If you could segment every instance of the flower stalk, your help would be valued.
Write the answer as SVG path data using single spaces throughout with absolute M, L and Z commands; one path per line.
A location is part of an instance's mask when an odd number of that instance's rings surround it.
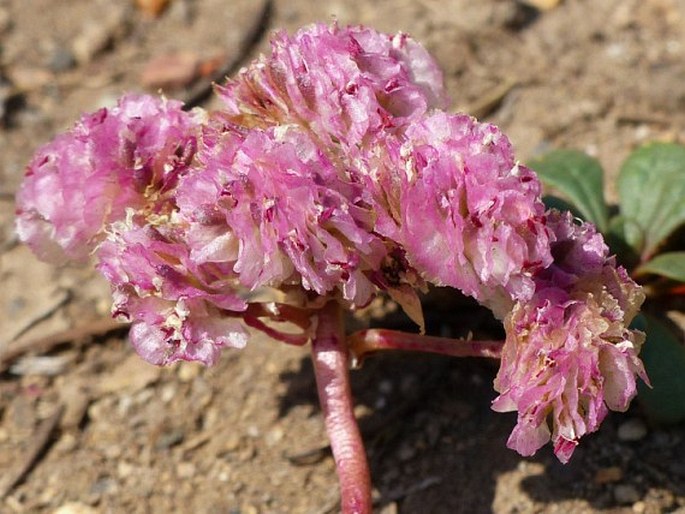
M 447 338 L 423 335 L 384 329 L 370 329 L 356 332 L 348 337 L 348 346 L 354 362 L 358 364 L 369 354 L 384 350 L 415 351 L 427 352 L 456 357 L 482 357 L 500 359 L 504 341 L 493 341 Z
M 349 356 L 345 341 L 341 308 L 337 302 L 329 302 L 319 313 L 315 338 L 312 342 L 312 357 L 320 402 L 323 410 L 326 429 L 330 441 L 340 485 L 341 508 L 342 514 L 371 514 L 372 508 L 370 474 L 362 439 L 354 414 L 349 377 Z

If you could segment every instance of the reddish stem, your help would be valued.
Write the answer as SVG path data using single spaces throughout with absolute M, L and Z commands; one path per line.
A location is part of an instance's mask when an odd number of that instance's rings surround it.
M 248 306 L 246 313 L 254 317 L 259 318 L 264 317 L 279 322 L 288 322 L 293 324 L 304 330 L 310 328 L 311 324 L 311 314 L 309 309 L 302 309 L 292 306 L 275 302 L 268 302 L 266 303 L 253 303 Z
M 308 330 L 311 326 L 311 315 L 308 311 L 287 305 L 281 304 L 274 302 L 267 303 L 256 303 L 249 305 L 247 309 L 242 315 L 244 322 L 249 326 L 263 332 L 274 339 L 291 345 L 302 346 L 309 342 L 310 336 Z M 284 332 L 263 322 L 260 318 L 264 318 L 279 323 L 286 322 L 302 329 L 302 333 L 296 333 Z
M 370 353 L 386 350 L 422 351 L 458 357 L 477 357 L 500 358 L 504 341 L 478 341 L 463 339 L 455 339 L 438 337 L 381 329 L 371 329 L 354 333 L 348 337 L 348 345 L 353 358 L 358 362 Z
M 247 314 L 243 316 L 244 323 L 253 328 L 260 330 L 272 338 L 290 345 L 301 346 L 305 345 L 309 341 L 309 337 L 304 334 L 291 334 L 280 331 L 272 327 L 270 327 L 256 317 Z
M 341 510 L 343 514 L 371 514 L 372 508 L 370 475 L 363 443 L 354 414 L 349 378 L 349 361 L 343 327 L 342 315 L 339 304 L 330 301 L 319 313 L 315 339 L 312 342 L 312 357 L 320 402 L 323 410 L 326 427 L 336 465 L 340 487 L 341 501 Z

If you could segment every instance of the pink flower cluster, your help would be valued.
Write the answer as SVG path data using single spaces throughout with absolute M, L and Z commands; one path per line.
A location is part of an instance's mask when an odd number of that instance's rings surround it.
M 569 214 L 551 213 L 546 225 L 556 234 L 551 247 L 555 262 L 536 276 L 536 292 L 531 300 L 517 304 L 505 321 L 507 335 L 500 370 L 495 382 L 495 388 L 501 395 L 492 403 L 496 411 L 518 410 L 518 422 L 508 441 L 509 446 L 524 455 L 531 455 L 552 438 L 555 454 L 563 463 L 569 460 L 581 436 L 596 431 L 609 410 L 625 411 L 636 392 L 636 375 L 647 381 L 643 366 L 637 356 L 644 337 L 641 333 L 627 329 L 644 299 L 644 293 L 627 275 L 623 268 L 617 268 L 600 234 L 589 224 L 576 225 Z
M 634 392 L 634 374 L 640 372 L 637 337 L 625 328 L 641 301 L 639 290 L 607 256 L 601 238 L 588 227 L 578 228 L 566 218 L 545 214 L 536 175 L 515 161 L 510 142 L 495 126 L 440 111 L 447 103 L 438 66 L 419 44 L 404 34 L 388 36 L 366 28 L 317 25 L 305 28 L 292 37 L 278 32 L 270 56 L 263 56 L 216 90 L 224 106 L 214 113 L 184 112 L 180 103 L 146 96 L 125 95 L 116 106 L 85 117 L 71 130 L 40 149 L 28 167 L 18 198 L 17 231 L 40 257 L 57 261 L 95 256 L 100 270 L 112 284 L 115 315 L 132 321 L 131 339 L 138 352 L 151 363 L 164 364 L 181 359 L 213 363 L 223 347 L 242 347 L 248 340 L 247 324 L 279 336 L 256 317 L 286 318 L 278 309 L 298 309 L 307 316 L 331 298 L 350 308 L 364 307 L 380 290 L 391 294 L 419 324 L 422 319 L 417 294 L 427 283 L 456 287 L 491 308 L 506 324 L 508 335 L 495 408 L 519 410 L 520 418 L 510 444 L 527 455 L 550 437 L 545 420 L 551 417 L 559 457 L 566 458 L 580 435 L 594 429 L 609 408 L 623 409 Z M 308 324 L 300 321 L 306 340 Z

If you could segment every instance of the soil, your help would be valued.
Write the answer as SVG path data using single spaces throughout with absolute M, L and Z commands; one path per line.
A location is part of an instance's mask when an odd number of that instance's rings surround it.
M 212 108 L 205 92 L 213 76 L 233 71 L 268 48 L 268 34 L 279 27 L 290 31 L 315 20 L 366 24 L 387 32 L 405 31 L 424 43 L 442 65 L 455 108 L 499 124 L 511 138 L 523 162 L 553 147 L 580 148 L 597 156 L 608 170 L 607 187 L 629 150 L 648 140 L 681 140 L 685 124 L 685 2 L 674 0 L 575 0 L 520 3 L 509 0 L 396 0 L 311 2 L 307 0 L 0 0 L 0 328 L 0 353 L 25 344 L 36 350 L 9 360 L 0 373 L 0 513 L 294 513 L 321 514 L 338 511 L 337 483 L 320 413 L 308 349 L 289 347 L 256 336 L 244 351 L 226 352 L 216 367 L 205 369 L 189 362 L 160 370 L 141 361 L 126 344 L 126 331 L 102 325 L 109 312 L 109 288 L 91 268 L 56 268 L 38 262 L 13 234 L 13 197 L 32 151 L 72 123 L 80 113 L 110 103 L 124 91 L 163 89 L 167 95 Z M 490 411 L 495 364 L 474 359 L 458 360 L 425 355 L 381 355 L 369 359 L 351 375 L 372 469 L 378 513 L 685 513 L 685 426 L 653 427 L 635 404 L 627 414 L 611 414 L 598 433 L 584 439 L 569 465 L 559 465 L 547 447 L 532 458 L 522 458 L 504 446 L 515 417 Z M 433 330 L 460 333 L 467 329 L 492 333 L 491 320 L 466 302 L 460 310 L 446 310 L 439 300 L 426 306 Z

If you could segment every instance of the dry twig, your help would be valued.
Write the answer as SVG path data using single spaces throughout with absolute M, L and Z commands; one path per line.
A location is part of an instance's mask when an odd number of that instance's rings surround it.
M 272 0 L 265 0 L 260 13 L 253 25 L 249 27 L 238 51 L 221 67 L 214 73 L 191 88 L 184 96 L 183 101 L 185 105 L 184 109 L 190 109 L 199 105 L 211 94 L 214 84 L 221 81 L 227 76 L 235 72 L 245 59 L 259 42 L 267 28 L 273 7 Z
M 488 91 L 477 100 L 464 111 L 479 119 L 483 118 L 493 113 L 499 106 L 512 89 L 520 83 L 515 79 L 507 78 L 500 84 Z
M 45 453 L 55 429 L 57 428 L 64 411 L 64 405 L 59 405 L 53 414 L 44 420 L 42 422 L 35 431 L 27 452 L 23 456 L 23 460 L 18 461 L 13 469 L 6 473 L 4 477 L 4 482 L 0 486 L 0 499 L 2 499 L 14 489 L 14 488 L 23 481 Z
M 0 352 L 0 372 L 4 372 L 15 360 L 29 352 L 40 353 L 45 353 L 57 346 L 65 343 L 82 341 L 92 337 L 102 336 L 113 331 L 127 329 L 129 325 L 124 323 L 118 322 L 109 318 L 102 318 L 77 327 L 34 339 L 32 339 L 9 345 L 4 351 Z
M 38 312 L 19 329 L 10 339 L 13 341 L 18 339 L 36 326 L 49 318 L 65 305 L 68 303 L 71 298 L 71 294 L 66 291 L 60 291 L 60 296 L 54 300 L 54 302 Z

